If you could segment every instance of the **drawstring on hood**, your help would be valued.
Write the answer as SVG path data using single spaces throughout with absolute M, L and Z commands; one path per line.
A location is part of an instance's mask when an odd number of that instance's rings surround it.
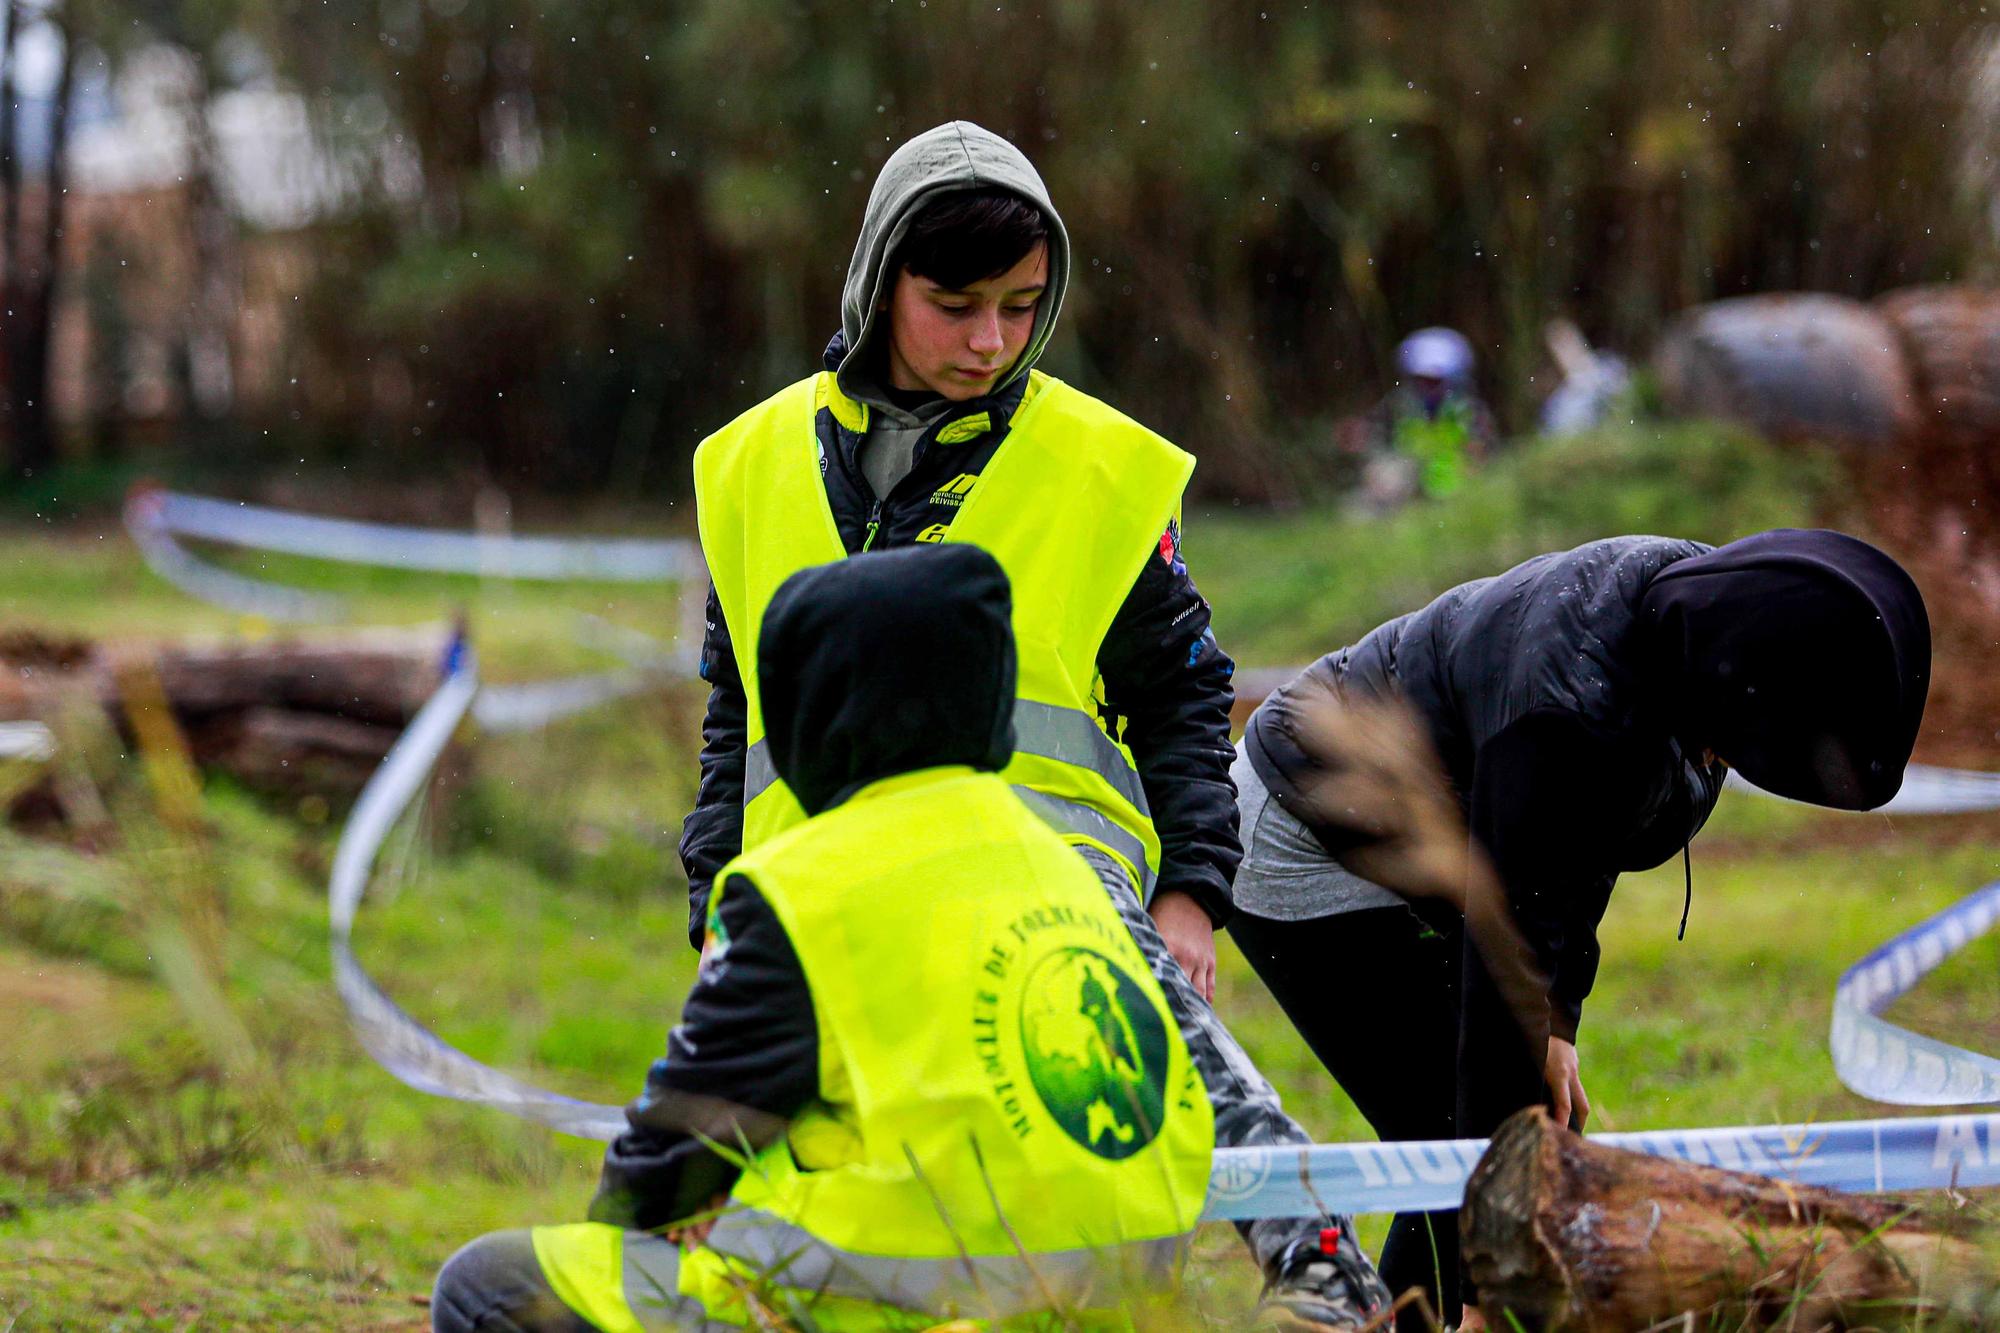
M 1691 911 L 1692 889 L 1691 858 L 1691 842 L 1683 844 L 1684 874 L 1685 878 L 1684 895 L 1684 908 L 1677 935 L 1677 940 L 1684 941 L 1686 928 Z
M 896 255 L 913 216 L 940 195 L 969 190 L 1001 189 L 1019 196 L 1042 212 L 1048 226 L 1048 277 L 1028 343 L 1015 363 L 989 392 L 996 392 L 1025 375 L 1041 355 L 1053 331 L 1069 279 L 1070 253 L 1067 233 L 1042 180 L 1024 154 L 1005 139 L 969 121 L 952 121 L 917 136 L 899 147 L 884 164 L 872 188 L 843 289 L 842 332 L 846 349 L 837 369 L 837 384 L 848 397 L 884 410 L 899 411 L 888 396 L 881 343 L 887 329 L 883 308 L 894 286 Z
M 1009 580 L 995 558 L 976 546 L 944 543 L 862 555 L 800 571 L 781 584 L 766 613 L 757 649 L 762 706 L 772 764 L 810 816 L 831 808 L 870 783 L 919 769 L 957 765 L 997 773 L 1012 757 L 1016 664 Z
M 1670 565 L 1651 582 L 1641 603 L 1641 619 L 1658 653 L 1654 668 L 1684 745 L 1709 749 L 1758 787 L 1794 799 L 1851 811 L 1874 809 L 1898 791 L 1920 727 L 1930 676 L 1930 627 L 1921 595 L 1910 576 L 1887 555 L 1860 540 L 1832 531 L 1783 529 L 1762 533 Z

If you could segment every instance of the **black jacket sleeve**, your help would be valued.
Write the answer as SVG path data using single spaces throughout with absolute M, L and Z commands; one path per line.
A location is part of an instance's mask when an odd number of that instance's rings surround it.
M 1594 985 L 1600 954 L 1596 930 L 1605 912 L 1617 876 L 1606 873 L 1571 902 L 1561 951 L 1558 956 L 1550 991 L 1551 1034 L 1575 1044 L 1584 1003 Z
M 699 672 L 711 689 L 704 720 L 698 793 L 695 808 L 685 817 L 679 851 L 689 889 L 689 938 L 697 949 L 701 945 L 706 919 L 706 899 L 715 875 L 741 851 L 747 740 L 747 698 L 738 670 L 731 637 L 713 586 L 707 597 L 706 625 Z
M 1228 773 L 1234 753 L 1229 737 L 1234 663 L 1218 647 L 1210 628 L 1210 609 L 1192 581 L 1178 547 L 1178 524 L 1169 531 L 1159 554 L 1147 560 L 1100 648 L 1098 663 L 1110 708 L 1124 719 L 1122 738 L 1133 754 L 1161 844 L 1161 866 L 1155 892 L 1182 891 L 1195 898 L 1218 926 L 1230 916 L 1230 885 L 1241 857 L 1235 790 Z
M 716 903 L 715 945 L 704 960 L 679 1022 L 669 1035 L 667 1054 L 650 1068 L 643 1094 L 625 1110 L 629 1128 L 608 1146 L 590 1217 L 630 1228 L 653 1229 L 691 1217 L 733 1186 L 739 1167 L 708 1144 L 721 1144 L 738 1158 L 778 1138 L 791 1118 L 818 1095 L 819 1049 L 812 997 L 790 939 L 761 893 L 746 876 L 734 874 Z
M 1469 940 L 1460 1080 L 1462 1133 L 1487 1134 L 1507 1115 L 1542 1098 L 1542 1057 L 1550 1034 L 1573 1040 L 1597 968 L 1596 933 L 1616 875 L 1609 873 L 1617 831 L 1632 823 L 1633 765 L 1621 745 L 1599 736 L 1566 712 L 1548 711 L 1528 714 L 1483 745 L 1476 757 L 1470 805 L 1471 831 L 1492 862 L 1504 892 L 1504 915 L 1515 936 L 1490 928 L 1485 942 L 1477 941 L 1474 906 L 1468 903 Z

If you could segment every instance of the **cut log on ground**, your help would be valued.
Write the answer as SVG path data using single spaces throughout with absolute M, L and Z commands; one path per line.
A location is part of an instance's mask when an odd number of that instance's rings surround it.
M 437 627 L 261 641 L 97 644 L 0 630 L 0 719 L 51 719 L 77 698 L 101 703 L 111 721 L 130 739 L 125 693 L 133 680 L 145 682 L 144 697 L 163 696 L 195 762 L 261 790 L 290 797 L 319 796 L 340 802 L 356 794 L 437 685 L 449 633 Z M 9 809 L 19 819 L 55 808 L 32 791 L 15 793 Z
M 1771 1179 L 1599 1147 L 1555 1125 L 1544 1110 L 1532 1107 L 1504 1123 L 1469 1181 L 1461 1221 L 1464 1255 L 1484 1309 L 1495 1328 L 1509 1328 L 1508 1313 L 1522 1329 L 1625 1333 L 1656 1328 L 1824 1330 L 1933 1326 L 1939 1311 L 1988 1291 L 1993 1276 L 1979 1247 L 1922 1221 L 1907 1203 L 1787 1185 Z

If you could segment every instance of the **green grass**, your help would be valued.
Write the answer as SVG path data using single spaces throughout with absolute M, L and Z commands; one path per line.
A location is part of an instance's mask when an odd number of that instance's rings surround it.
M 1644 422 L 1574 439 L 1530 442 L 1513 448 L 1447 500 L 1415 504 L 1384 520 L 1318 508 L 1274 515 L 1227 509 L 1192 514 L 1183 543 L 1194 575 L 1216 610 L 1216 631 L 1224 647 L 1247 665 L 1279 665 L 1310 660 L 1465 580 L 1496 573 L 1535 554 L 1617 534 L 1646 533 L 1721 542 L 1771 527 L 1809 524 L 1822 511 L 1834 484 L 1834 467 L 1826 455 L 1778 449 L 1721 426 Z
M 597 1147 L 403 1088 L 358 1051 L 329 982 L 323 891 L 336 828 L 211 781 L 196 832 L 167 838 L 137 775 L 113 765 L 101 780 L 127 841 L 96 854 L 0 838 L 0 1253 L 0 1329 L 422 1328 L 431 1276 L 454 1247 L 485 1229 L 580 1217 L 594 1181 Z M 700 694 L 693 688 L 609 708 L 538 735 L 482 741 L 462 782 L 435 794 L 385 889 L 362 907 L 361 957 L 399 1002 L 467 1051 L 578 1097 L 622 1102 L 660 1051 L 692 972 L 674 838 L 692 796 Z M 1827 1016 L 1837 973 L 1868 948 L 2000 873 L 2000 832 L 1946 821 L 1843 819 L 1731 796 L 1695 850 L 1695 905 L 1686 943 L 1673 940 L 1682 897 L 1679 866 L 1625 878 L 1603 929 L 1605 963 L 1581 1036 L 1584 1077 L 1604 1127 L 1630 1129 L 1883 1114 L 1839 1087 L 1825 1050 Z M 1188 547 L 1226 644 L 1248 662 L 1280 663 L 1318 653 L 1449 585 L 1540 550 L 1627 528 L 1723 538 L 1763 525 L 1809 519 L 1819 481 L 1813 464 L 1706 432 L 1636 433 L 1516 454 L 1455 500 L 1374 524 L 1322 514 L 1196 514 Z M 237 558 L 233 567 L 354 594 L 363 623 L 435 621 L 466 605 L 493 673 L 528 678 L 598 661 L 572 644 L 580 610 L 661 634 L 673 624 L 672 595 L 621 588 L 518 588 Z M 0 624 L 103 636 L 267 631 L 190 602 L 146 573 L 116 531 L 0 532 Z M 1361 1138 L 1367 1131 L 1224 939 L 1217 1006 L 1316 1138 Z M 1991 942 L 1931 977 L 1897 1017 L 1949 1038 L 2000 1046 Z M 1239 1327 L 1257 1283 L 1227 1227 L 1201 1234 L 1190 1274 L 1188 1326 Z M 1358 1024 L 1393 996 L 1341 995 Z

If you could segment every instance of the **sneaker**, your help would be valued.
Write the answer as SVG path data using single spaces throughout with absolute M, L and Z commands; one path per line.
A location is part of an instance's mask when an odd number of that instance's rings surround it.
M 1253 1327 L 1266 1333 L 1335 1331 L 1353 1333 L 1380 1319 L 1392 1304 L 1392 1294 L 1355 1241 L 1350 1220 L 1344 1219 L 1321 1229 L 1316 1238 L 1297 1240 L 1281 1255 L 1265 1287 Z

